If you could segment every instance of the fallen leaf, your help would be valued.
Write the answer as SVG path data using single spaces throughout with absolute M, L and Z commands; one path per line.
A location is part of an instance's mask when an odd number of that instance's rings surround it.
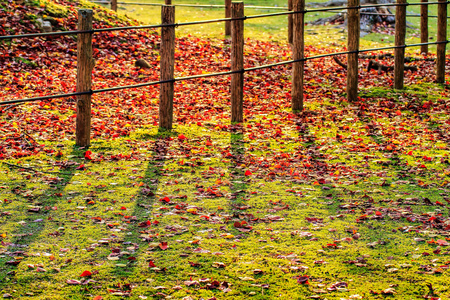
M 88 277 L 92 276 L 92 273 L 90 271 L 86 270 L 79 276 L 82 277 Z

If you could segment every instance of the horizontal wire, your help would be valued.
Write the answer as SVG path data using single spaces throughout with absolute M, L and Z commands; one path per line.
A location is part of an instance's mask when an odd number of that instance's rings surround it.
M 376 13 L 372 13 L 360 12 L 360 15 L 370 15 L 387 16 L 395 16 L 395 14 L 388 14 Z M 421 17 L 421 15 L 419 14 L 406 14 L 407 17 Z M 433 15 L 429 15 L 426 17 L 431 18 L 438 18 L 438 16 Z M 450 17 L 447 17 L 448 20 Z
M 173 6 L 188 7 L 212 8 L 225 8 L 225 5 L 208 5 L 186 4 L 172 4 Z M 244 8 L 257 9 L 263 9 L 284 10 L 288 10 L 288 8 L 286 7 L 276 7 L 262 6 L 244 5 Z M 117 4 L 133 5 L 152 6 L 163 6 L 166 4 L 151 3 L 129 2 L 117 2 Z M 90 1 L 94 3 L 105 4 L 109 4 L 112 2 L 108 1 Z
M 91 94 L 95 94 L 105 92 L 149 86 L 158 84 L 171 83 L 179 81 L 204 78 L 217 76 L 221 76 L 242 73 L 289 64 L 300 62 L 304 62 L 310 60 L 340 55 L 356 53 L 360 53 L 374 51 L 386 50 L 400 48 L 415 47 L 425 45 L 443 44 L 449 43 L 449 40 L 444 41 L 410 44 L 408 45 L 392 46 L 377 48 L 364 49 L 355 51 L 350 51 L 331 53 L 302 58 L 297 60 L 291 60 L 270 64 L 234 71 L 230 71 L 206 74 L 181 77 L 168 80 L 156 81 L 133 85 L 121 86 L 90 91 L 56 95 L 45 96 L 0 102 L 0 106 L 14 104 L 32 102 L 41 100 L 45 100 Z
M 14 35 L 0 36 L 0 40 L 10 39 L 27 38 L 39 37 L 54 36 L 60 36 L 76 34 L 89 33 L 93 33 L 93 31 L 91 30 L 86 30 L 84 31 L 66 31 L 58 32 L 40 33 L 24 34 L 18 35 Z
M 190 22 L 166 24 L 134 26 L 105 28 L 81 31 L 69 31 L 45 33 L 28 34 L 4 36 L 0 36 L 0 40 L 19 38 L 27 38 L 53 36 L 61 36 L 75 34 L 79 34 L 115 31 L 120 30 L 145 29 L 167 27 L 176 26 L 174 27 L 219 22 L 250 19 L 274 16 L 313 12 L 322 12 L 347 9 L 355 9 L 375 7 L 388 6 L 428 5 L 437 4 L 448 4 L 450 1 L 445 2 L 425 2 L 405 3 L 399 4 L 395 3 L 391 4 L 365 5 L 350 7 L 339 7 L 316 9 L 312 9 L 301 11 L 292 11 L 277 13 L 246 16 L 241 18 L 227 18 Z M 251 71 L 304 61 L 331 56 L 353 53 L 373 51 L 429 45 L 447 43 L 450 41 L 446 41 L 413 44 L 398 46 L 393 46 L 361 50 L 349 52 L 341 52 L 321 55 L 294 60 L 287 61 L 266 65 L 235 71 L 188 76 L 169 80 L 146 83 L 134 85 L 123 86 L 83 92 L 45 96 L 0 102 L 0 105 L 7 105 L 53 99 L 105 92 L 117 90 L 142 87 L 159 84 L 174 82 L 176 81 L 227 75 Z M 255 7 L 254 8 L 269 8 L 267 7 Z M 362 12 L 361 14 L 371 14 Z
M 33 102 L 41 100 L 47 100 L 59 98 L 63 98 L 81 95 L 85 95 L 92 94 L 92 92 L 88 91 L 90 92 L 80 92 L 64 94 L 53 95 L 36 97 L 32 98 L 27 98 L 23 99 L 6 101 L 0 102 L 0 105 L 7 105 L 21 103 Z
M 398 6 L 421 5 L 444 4 L 450 3 L 450 1 L 445 2 L 424 2 L 402 3 L 400 4 L 394 3 L 353 6 L 325 8 L 317 9 L 309 9 L 302 11 L 292 11 L 268 14 L 252 15 L 239 18 L 224 18 L 200 21 L 166 24 L 132 26 L 104 28 L 82 31 L 68 31 L 44 33 L 0 36 L 0 40 L 39 37 L 54 36 L 60 36 L 76 34 L 91 33 L 105 32 L 126 30 L 143 29 L 170 27 L 174 27 L 194 25 L 240 20 L 252 19 L 265 17 L 298 14 L 303 14 L 311 12 L 324 12 L 337 10 L 369 8 L 388 6 Z

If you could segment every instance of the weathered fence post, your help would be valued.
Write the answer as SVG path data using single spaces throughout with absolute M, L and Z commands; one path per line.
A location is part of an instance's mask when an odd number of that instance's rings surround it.
M 436 73 L 436 83 L 445 83 L 445 68 L 446 50 L 447 28 L 447 2 L 444 0 L 439 0 L 438 9 L 437 42 L 443 42 L 437 45 Z
M 78 34 L 77 45 L 77 79 L 76 92 L 90 92 L 92 83 L 92 71 L 94 64 L 92 45 L 92 33 L 84 33 Z M 77 95 L 76 129 L 76 145 L 82 147 L 86 147 L 90 145 L 91 110 L 91 94 Z M 78 31 L 88 31 L 92 30 L 93 11 L 89 9 L 80 9 L 78 12 Z
M 305 0 L 293 0 L 293 11 L 302 11 L 302 13 L 297 13 L 292 15 L 293 31 L 292 30 L 293 36 L 293 60 L 302 60 L 304 57 L 304 18 Z M 300 61 L 292 64 L 292 100 L 291 107 L 294 112 L 303 111 L 303 85 L 304 61 Z
M 293 16 L 294 15 L 290 14 L 288 16 L 288 42 L 289 44 L 293 44 Z M 288 0 L 288 10 L 291 11 L 293 10 L 293 0 Z
M 421 10 L 420 33 L 421 43 L 427 43 L 428 41 L 428 4 L 422 4 L 421 6 Z M 421 53 L 427 54 L 428 52 L 428 45 L 422 45 L 421 48 Z M 426 3 L 429 1 L 427 0 L 421 0 L 422 3 Z
M 348 41 L 347 50 L 353 52 L 348 54 L 347 79 L 347 101 L 352 102 L 357 101 L 358 87 L 358 53 L 359 49 L 360 29 L 360 11 L 359 13 L 360 0 L 348 0 L 348 6 L 353 8 L 348 8 Z
M 165 0 L 165 5 L 172 5 L 172 0 Z
M 174 79 L 174 65 L 175 57 L 174 59 L 175 47 L 175 26 L 170 26 L 162 27 L 161 32 L 160 57 L 160 79 L 161 81 Z M 160 129 L 168 130 L 172 130 L 173 115 L 174 81 L 166 83 L 161 83 L 160 86 L 159 120 L 159 125 Z M 165 5 L 161 7 L 161 21 L 163 25 L 168 24 L 174 24 L 175 20 L 175 7 L 173 6 Z
M 243 59 L 244 37 L 244 19 L 240 20 L 233 20 L 231 23 L 231 36 L 232 40 L 231 47 L 231 71 L 239 71 L 243 70 Z M 242 72 L 231 74 L 231 123 L 237 122 L 239 123 L 243 122 L 243 85 L 244 73 Z M 232 2 L 232 19 L 244 18 L 244 2 Z
M 397 4 L 400 5 L 396 6 L 395 23 L 395 46 L 396 46 L 394 54 L 394 89 L 403 89 L 404 83 L 404 64 L 405 48 L 406 22 L 406 0 L 397 0 Z
M 231 18 L 231 8 L 232 0 L 225 0 L 225 18 Z M 231 34 L 231 21 L 226 21 L 225 24 L 225 36 L 230 36 Z
M 118 6 L 117 4 L 117 0 L 111 0 L 111 10 L 115 11 L 116 13 L 117 11 Z

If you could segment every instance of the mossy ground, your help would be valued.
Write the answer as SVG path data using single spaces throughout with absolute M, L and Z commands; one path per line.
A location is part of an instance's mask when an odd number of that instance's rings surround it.
M 245 20 L 245 37 L 263 40 L 283 40 L 287 38 L 287 16 L 279 16 Z M 321 26 L 306 25 L 305 44 L 320 45 L 332 47 L 346 45 L 346 33 L 344 27 L 335 25 Z M 156 6 L 135 5 L 129 4 L 119 4 L 118 15 L 125 14 L 147 24 L 159 24 L 161 20 L 160 7 Z M 176 10 L 176 22 L 186 22 L 224 18 L 224 8 L 208 8 L 186 7 L 178 6 Z M 197 36 L 224 38 L 224 26 L 222 22 L 215 23 L 178 27 L 176 31 L 178 35 L 183 36 L 189 34 Z M 409 6 L 407 10 L 408 18 L 408 27 L 406 39 L 406 44 L 420 43 L 420 16 L 420 6 Z M 394 35 L 381 30 L 365 36 L 361 41 L 361 48 L 367 48 L 381 47 L 389 44 L 394 44 Z M 254 6 L 287 7 L 287 1 L 278 0 L 274 1 L 253 0 L 244 2 L 245 5 Z M 184 0 L 171 2 L 176 4 L 224 5 L 223 1 L 214 1 L 206 0 L 190 1 Z M 249 8 L 245 10 L 245 16 L 282 12 L 282 10 L 275 10 L 256 8 Z M 332 16 L 331 12 L 310 12 L 305 15 L 305 22 L 310 22 L 317 19 Z M 437 22 L 435 17 L 429 17 L 429 32 L 430 42 L 435 41 L 437 32 Z M 162 3 L 164 2 L 151 0 L 141 1 L 127 0 L 123 2 L 137 3 Z M 429 5 L 429 16 L 436 16 L 437 12 L 436 5 Z M 327 2 L 324 0 L 310 1 L 316 3 Z M 430 46 L 431 50 L 435 51 L 435 46 Z M 395 8 L 391 8 L 392 12 L 395 13 Z M 305 3 L 308 7 L 309 0 Z
M 129 136 L 116 138 L 96 136 L 88 150 L 77 148 L 72 140 L 34 139 L 51 151 L 33 156 L 0 161 L 0 290 L 15 299 L 92 299 L 97 295 L 109 300 L 127 296 L 131 299 L 249 299 L 421 299 L 434 293 L 443 299 L 450 297 L 448 282 L 449 254 L 445 244 L 449 237 L 448 195 L 450 178 L 448 138 L 448 86 L 424 82 L 408 85 L 402 92 L 383 87 L 361 88 L 359 106 L 342 100 L 343 91 L 325 80 L 315 80 L 305 93 L 325 89 L 323 96 L 306 100 L 306 114 L 292 115 L 286 105 L 274 105 L 273 111 L 261 110 L 267 99 L 247 99 L 259 113 L 247 114 L 243 126 L 224 126 L 221 120 L 211 120 L 200 124 L 176 125 L 172 133 L 159 133 L 155 126 L 131 127 Z M 79 276 L 86 270 L 92 272 L 90 280 Z M 299 279 L 309 275 L 308 285 Z M 68 118 L 71 112 L 59 114 Z
M 72 142 L 50 142 L 61 154 L 57 159 L 53 154 L 4 162 L 54 173 L 38 173 L 1 164 L 1 230 L 4 255 L 0 257 L 2 290 L 15 298 L 46 299 L 88 299 L 101 294 L 105 299 L 119 297 L 131 289 L 131 299 L 140 297 L 180 299 L 189 296 L 193 298 L 245 299 L 250 296 L 255 299 L 303 299 L 323 293 L 322 299 L 358 299 L 358 294 L 366 300 L 383 297 L 372 294 L 394 287 L 397 294 L 384 297 L 402 299 L 418 299 L 429 292 L 426 284 L 430 283 L 441 298 L 450 295 L 447 283 L 448 254 L 432 254 L 436 246 L 423 241 L 445 239 L 446 235 L 430 227 L 426 230 L 403 217 L 395 218 L 389 212 L 402 211 L 406 201 L 415 215 L 449 214 L 446 206 L 429 206 L 444 199 L 448 191 L 448 165 L 438 163 L 449 154 L 442 142 L 431 142 L 422 137 L 413 156 L 400 152 L 394 157 L 385 151 L 374 150 L 367 153 L 355 153 L 330 138 L 341 132 L 344 136 L 349 116 L 342 115 L 342 120 L 311 127 L 306 142 L 298 139 L 298 132 L 291 126 L 284 126 L 285 137 L 278 139 L 250 140 L 248 135 L 218 130 L 214 127 L 176 126 L 173 134 L 160 134 L 153 128 L 141 128 L 128 137 L 111 141 L 94 140 L 90 149 L 94 160 L 85 160 L 85 149 L 77 149 Z M 345 164 L 351 173 L 337 175 L 333 184 L 280 175 L 267 177 L 248 162 L 247 156 L 270 158 L 274 153 L 291 155 L 300 149 L 314 149 L 317 142 L 321 143 L 322 154 L 334 156 L 328 164 Z M 407 179 L 399 180 L 406 166 L 417 164 L 417 158 L 430 156 L 436 159 L 426 164 L 427 173 L 409 174 Z M 77 279 L 84 270 L 90 270 L 94 281 L 86 286 L 65 284 L 68 279 Z M 204 287 L 215 280 L 231 284 L 227 293 Z M 130 155 L 139 152 L 135 160 L 106 161 L 100 158 L 115 155 Z M 383 218 L 361 218 L 367 211 L 367 206 L 383 213 Z M 250 222 L 253 228 L 247 233 L 238 232 L 234 222 Z M 346 109 L 346 104 L 319 102 L 321 109 L 333 106 L 337 112 Z M 419 274 L 425 265 L 445 268 L 433 274 Z M 336 282 L 346 282 L 349 286 L 330 293 L 325 290 Z M 304 273 L 310 275 L 309 285 L 299 284 L 296 278 Z M 373 139 L 384 139 L 383 134 L 362 137 L 366 146 Z M 439 114 L 432 116 L 438 124 L 445 116 Z M 148 220 L 153 224 L 146 228 L 137 225 Z M 414 114 L 406 112 L 400 118 L 408 120 Z M 168 242 L 167 250 L 160 250 L 160 242 Z M 364 128 L 364 123 L 354 123 L 351 128 Z M 245 123 L 244 127 L 262 121 L 255 119 Z M 7 265 L 7 260 L 21 262 L 16 266 Z M 347 263 L 360 257 L 361 265 Z M 185 282 L 192 280 L 199 284 L 188 287 Z M 381 89 L 372 93 L 398 93 Z M 389 124 L 389 117 L 376 120 Z M 275 159 L 270 168 L 279 168 Z M 371 172 L 366 176 L 357 176 L 362 172 Z M 420 86 L 409 89 L 423 91 Z M 17 251 L 12 258 L 9 251 Z M 39 212 L 30 212 L 39 206 Z M 441 89 L 434 85 L 437 94 Z M 251 169 L 252 175 L 244 174 Z

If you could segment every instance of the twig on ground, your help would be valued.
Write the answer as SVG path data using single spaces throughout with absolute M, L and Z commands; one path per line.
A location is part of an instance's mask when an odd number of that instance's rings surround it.
M 370 60 L 369 63 L 367 70 L 367 72 L 370 72 L 371 69 L 378 70 L 378 74 L 382 73 L 381 72 L 381 71 L 385 71 L 385 72 L 394 70 L 394 66 L 390 66 L 384 65 L 380 63 L 373 60 Z M 404 71 L 405 70 L 417 71 L 417 68 L 418 67 L 405 65 L 404 67 Z
M 375 59 L 394 58 L 394 55 L 390 53 L 385 53 L 387 54 L 369 55 L 359 55 L 359 58 L 366 59 Z M 433 58 L 429 58 L 411 57 L 405 57 L 404 60 L 405 63 L 409 62 L 418 61 L 434 61 L 437 59 Z
M 24 169 L 32 171 L 39 173 L 53 174 L 70 175 L 72 175 L 69 173 L 65 173 L 57 171 L 50 171 L 38 170 L 34 168 L 21 166 L 19 165 L 13 164 L 6 162 L 2 162 L 2 163 L 11 167 L 17 168 L 20 169 Z
M 382 64 L 374 60 L 370 60 L 368 65 L 367 72 L 370 72 L 371 69 L 378 70 L 378 74 L 380 74 L 382 70 L 386 72 L 394 70 L 394 66 L 390 66 Z M 340 66 L 345 69 L 347 69 L 347 65 L 340 60 L 337 56 L 333 56 L 333 60 Z M 406 70 L 417 71 L 417 67 L 415 66 L 411 66 L 405 65 L 404 68 Z
M 337 56 L 333 56 L 333 60 L 340 66 L 345 69 L 347 69 L 347 65 L 345 64 L 341 61 L 339 59 Z
M 16 107 L 22 105 L 20 103 L 18 104 L 11 105 L 2 110 L 2 112 L 6 112 L 8 110 Z

